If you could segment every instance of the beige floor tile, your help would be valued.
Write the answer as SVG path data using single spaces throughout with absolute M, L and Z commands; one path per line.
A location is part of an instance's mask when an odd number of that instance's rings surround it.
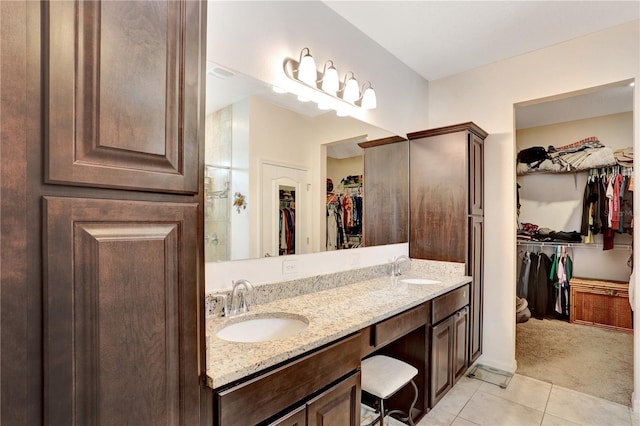
M 632 425 L 635 426 L 640 426 L 640 413 L 630 412 Z
M 434 408 L 440 409 L 452 414 L 457 415 L 482 384 L 479 380 L 462 377 L 454 387 L 438 402 Z
M 477 426 L 477 424 L 464 419 L 460 417 L 457 417 L 451 424 L 451 426 Z
M 506 389 L 500 387 L 489 383 L 483 383 L 479 390 L 526 406 L 537 410 L 544 411 L 546 406 L 549 395 L 552 387 L 551 383 L 544 382 L 539 380 L 519 375 L 514 375 Z
M 541 426 L 580 426 L 579 424 L 572 422 L 571 421 L 554 416 L 548 413 L 545 413 Z
M 478 390 L 460 412 L 459 417 L 480 425 L 489 425 L 494 426 L 498 425 L 521 426 L 540 426 L 543 416 L 543 411 L 533 409 L 504 399 Z
M 452 424 L 456 417 L 456 415 L 443 410 L 436 407 L 429 412 L 418 424 L 417 426 L 448 426 Z
M 546 412 L 557 417 L 568 420 L 586 426 L 603 426 L 607 425 L 616 426 L 631 426 L 631 417 L 629 408 L 625 406 L 592 396 L 557 386 L 553 386 L 551 392 Z

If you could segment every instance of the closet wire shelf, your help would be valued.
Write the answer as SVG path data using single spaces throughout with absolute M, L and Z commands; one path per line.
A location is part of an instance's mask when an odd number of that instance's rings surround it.
M 517 240 L 517 246 L 550 247 L 562 246 L 567 247 L 590 248 L 603 248 L 603 243 L 595 243 L 589 244 L 581 243 L 559 242 L 551 242 L 529 241 Z M 613 248 L 613 250 L 631 250 L 632 246 L 629 244 L 616 244 Z

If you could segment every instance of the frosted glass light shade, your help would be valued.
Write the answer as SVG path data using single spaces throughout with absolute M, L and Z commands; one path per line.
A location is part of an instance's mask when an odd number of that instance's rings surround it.
M 332 95 L 335 96 L 339 88 L 339 79 L 337 71 L 335 67 L 331 66 L 325 70 L 322 81 L 322 85 L 321 87 L 323 91 Z
M 316 86 L 317 70 L 315 61 L 311 55 L 307 53 L 306 55 L 301 58 L 298 70 L 298 79 L 303 82 L 311 86 Z
M 377 103 L 375 91 L 370 87 L 369 87 L 364 91 L 361 102 L 361 107 L 364 109 L 374 109 L 377 107 Z
M 357 80 L 355 78 L 351 77 L 347 82 L 344 89 L 343 96 L 343 100 L 352 103 L 359 99 L 359 88 Z

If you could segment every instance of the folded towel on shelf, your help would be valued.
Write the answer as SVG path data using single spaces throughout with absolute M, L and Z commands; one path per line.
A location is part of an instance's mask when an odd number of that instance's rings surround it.
M 615 150 L 613 154 L 616 162 L 621 166 L 626 167 L 633 167 L 633 147 L 629 147 L 627 148 L 619 149 Z

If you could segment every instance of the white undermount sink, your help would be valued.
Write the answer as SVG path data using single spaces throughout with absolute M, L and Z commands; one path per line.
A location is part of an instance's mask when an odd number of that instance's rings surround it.
M 439 284 L 442 282 L 440 281 L 435 280 L 420 278 L 405 278 L 400 280 L 400 282 L 407 284 L 424 285 L 435 284 Z
M 266 314 L 261 314 L 249 315 L 235 319 L 230 319 L 228 325 L 225 326 L 216 333 L 217 337 L 224 340 L 234 342 L 262 342 L 279 339 L 292 336 L 302 331 L 308 327 L 309 322 L 306 317 L 298 315 L 286 313 L 270 313 Z

